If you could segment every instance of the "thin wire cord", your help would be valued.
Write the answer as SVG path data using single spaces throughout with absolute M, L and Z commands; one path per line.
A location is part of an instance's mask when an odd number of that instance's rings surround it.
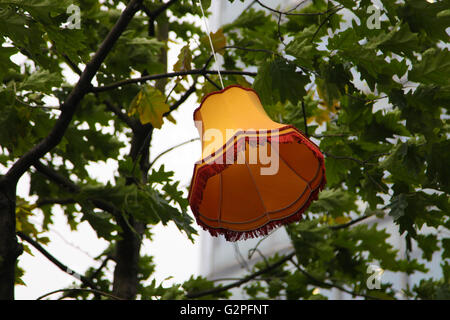
M 212 40 L 210 33 L 209 26 L 206 18 L 201 0 L 198 0 L 202 14 L 202 18 L 204 23 L 207 34 L 211 48 L 215 61 L 215 62 L 217 66 L 217 70 L 220 81 L 222 88 L 223 90 L 224 88 L 224 86 L 222 76 L 220 72 L 220 69 L 216 54 L 216 52 L 215 52 Z

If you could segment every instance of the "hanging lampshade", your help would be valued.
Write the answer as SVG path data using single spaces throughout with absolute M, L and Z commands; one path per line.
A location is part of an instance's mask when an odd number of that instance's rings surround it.
M 273 122 L 266 113 L 255 90 L 233 85 L 222 90 L 208 94 L 194 113 L 194 120 L 202 140 L 202 159 L 195 164 L 189 195 L 189 203 L 198 224 L 215 236 L 223 234 L 229 242 L 264 235 L 277 226 L 299 220 L 312 201 L 316 199 L 326 183 L 324 159 L 318 147 L 299 130 L 292 126 Z

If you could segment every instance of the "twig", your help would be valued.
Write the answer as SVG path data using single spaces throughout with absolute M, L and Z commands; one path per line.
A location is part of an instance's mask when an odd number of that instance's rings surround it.
M 95 285 L 91 280 L 84 276 L 74 271 L 62 263 L 51 254 L 45 249 L 36 241 L 27 235 L 20 231 L 18 231 L 17 234 L 20 238 L 30 244 L 40 252 L 50 261 L 58 267 L 59 269 L 81 281 L 85 285 L 93 289 L 97 289 Z
M 272 12 L 283 15 L 300 16 L 315 16 L 322 15 L 326 14 L 335 8 L 336 8 L 336 6 L 329 9 L 325 11 L 321 12 L 307 13 L 309 12 L 303 13 L 292 13 L 293 10 L 292 9 L 287 11 L 282 11 L 269 7 L 261 2 L 260 0 L 255 0 L 260 6 Z M 300 2 L 299 6 L 301 4 Z
M 352 135 L 349 133 L 337 133 L 335 134 L 324 134 L 312 135 L 310 136 L 316 138 L 333 137 L 346 137 Z
M 353 296 L 359 296 L 364 297 L 369 299 L 380 300 L 378 297 L 376 297 L 353 291 L 347 289 L 341 286 L 334 283 L 331 283 L 319 280 L 310 274 L 299 265 L 292 257 L 291 262 L 295 265 L 297 269 L 314 283 L 316 283 L 326 288 L 331 288 L 333 287 L 342 291 L 350 294 Z
M 304 72 L 307 73 L 311 73 L 319 77 L 321 76 L 316 72 L 307 68 L 300 66 L 296 64 L 292 61 L 287 59 L 282 55 L 277 52 L 266 49 L 258 48 L 250 48 L 238 46 L 231 45 L 229 46 L 225 46 L 221 49 L 235 49 L 253 52 L 261 52 L 269 54 L 274 55 L 285 61 L 286 63 L 290 64 L 299 68 Z
M 284 37 L 282 36 L 281 29 L 281 24 L 282 14 L 279 14 L 278 20 L 277 23 L 277 29 L 278 37 L 281 43 L 285 46 L 286 46 L 286 43 L 284 43 Z
M 217 74 L 219 71 L 215 70 L 191 69 L 193 70 L 190 70 L 160 74 L 153 75 L 149 75 L 137 78 L 132 78 L 116 82 L 111 84 L 98 87 L 92 87 L 91 90 L 93 92 L 102 92 L 110 90 L 115 89 L 122 86 L 136 83 L 140 83 L 152 80 L 189 75 L 200 75 Z M 228 75 L 241 75 L 256 76 L 256 72 L 243 71 L 237 70 L 221 70 L 220 73 Z
M 301 101 L 302 105 L 302 110 L 304 121 L 305 133 L 306 137 L 309 137 L 308 131 L 307 120 L 305 108 L 305 105 L 304 100 Z
M 334 8 L 329 10 L 332 12 L 322 21 L 317 29 L 313 35 L 311 39 L 311 43 L 313 42 L 316 36 L 319 32 L 320 30 L 329 19 L 340 10 L 344 8 L 344 6 L 335 6 L 337 7 L 332 7 Z M 337 9 L 334 11 L 332 10 L 335 9 Z
M 261 52 L 269 54 L 276 55 L 284 59 L 285 59 L 282 55 L 274 51 L 266 49 L 260 48 L 250 48 L 232 45 L 227 45 L 229 46 L 225 46 L 221 49 L 235 49 L 253 52 Z
M 204 74 L 203 77 L 214 86 L 217 88 L 215 89 L 221 90 L 222 88 L 211 79 L 208 75 Z
M 367 214 L 369 215 L 364 215 L 360 217 L 343 224 L 335 225 L 327 227 L 332 230 L 339 230 L 347 228 L 355 224 L 365 220 L 371 217 L 375 216 L 375 214 Z
M 32 108 L 38 108 L 47 109 L 56 110 L 60 110 L 60 107 L 58 106 L 54 106 L 36 105 L 32 105 L 27 103 L 22 100 L 18 99 L 20 98 L 15 97 L 16 101 L 25 106 Z
M 150 164 L 150 169 L 158 159 L 167 153 L 175 149 L 184 145 L 192 142 L 195 141 L 199 140 L 199 138 L 192 138 L 192 139 L 185 141 L 170 148 L 162 152 L 156 156 Z
M 103 102 L 110 111 L 114 113 L 117 117 L 129 126 L 132 130 L 132 131 L 136 131 L 137 129 L 137 125 L 133 118 L 130 117 L 125 113 L 118 107 L 117 107 L 109 101 L 105 99 Z
M 361 160 L 353 157 L 347 156 L 339 156 L 335 155 L 325 152 L 324 151 L 324 156 L 325 154 L 328 158 L 329 157 L 340 160 L 350 160 L 358 163 L 362 166 L 364 166 L 366 165 L 366 161 Z
M 140 5 L 140 9 L 144 11 L 147 16 L 151 19 L 154 20 L 171 5 L 178 1 L 179 0 L 171 0 L 166 3 L 160 6 L 154 11 L 150 11 L 146 6 L 142 4 Z
M 194 93 L 196 89 L 196 85 L 198 80 L 197 76 L 194 80 L 193 84 L 190 87 L 177 102 L 172 105 L 167 112 L 163 114 L 163 117 L 165 117 L 175 110 L 182 104 L 190 97 L 190 95 Z
M 257 277 L 273 270 L 284 264 L 286 262 L 290 260 L 295 254 L 295 251 L 282 258 L 278 261 L 268 266 L 267 267 L 247 276 L 237 281 L 227 285 L 220 287 L 215 288 L 208 290 L 197 292 L 189 293 L 185 294 L 188 299 L 192 299 L 202 297 L 207 295 L 219 293 L 233 288 L 238 287 L 256 278 Z
M 42 207 L 46 205 L 52 205 L 57 204 L 61 205 L 72 204 L 77 202 L 75 199 L 71 198 L 56 199 L 48 198 L 43 198 L 45 199 L 40 199 L 36 202 L 36 206 L 38 207 Z
M 46 297 L 56 293 L 63 292 L 72 291 L 76 291 L 87 292 L 102 295 L 109 298 L 116 300 L 125 300 L 121 298 L 116 296 L 109 293 L 104 292 L 96 289 L 78 288 L 66 288 L 64 289 L 60 289 L 52 291 L 41 296 L 37 298 L 37 300 L 41 300 Z
M 95 272 L 90 275 L 88 279 L 92 281 L 99 275 L 102 269 L 106 266 L 108 261 L 112 259 L 113 258 L 109 255 L 108 254 L 104 260 L 103 260 L 101 264 L 95 271 Z M 73 293 L 77 291 L 77 289 L 73 290 L 72 290 L 66 293 L 60 298 L 57 300 L 60 300 L 70 296 Z M 100 293 L 96 292 L 94 293 L 97 295 Z

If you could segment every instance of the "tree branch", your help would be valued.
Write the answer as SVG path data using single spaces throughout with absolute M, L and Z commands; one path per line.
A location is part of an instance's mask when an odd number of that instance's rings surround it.
M 92 281 L 99 275 L 103 268 L 107 265 L 108 261 L 112 259 L 113 258 L 109 255 L 108 254 L 104 260 L 103 260 L 101 264 L 88 278 L 91 282 Z M 72 295 L 72 293 L 77 293 L 75 292 L 79 290 L 75 288 L 76 289 L 71 290 L 67 292 L 61 297 L 58 300 L 63 299 Z M 95 293 L 95 296 L 102 295 L 106 295 L 100 292 L 92 292 Z M 82 289 L 84 289 L 84 285 L 82 285 Z M 108 295 L 112 296 L 109 294 L 105 294 Z
M 27 242 L 35 248 L 62 271 L 74 277 L 79 280 L 85 285 L 93 289 L 97 289 L 95 285 L 91 280 L 84 276 L 74 271 L 62 263 L 51 254 L 45 249 L 36 241 L 27 235 L 20 231 L 18 231 L 17 234 L 22 240 Z
M 376 214 L 367 214 L 343 224 L 329 226 L 329 229 L 334 230 L 338 230 L 346 228 L 351 226 L 355 224 L 365 220 L 369 218 L 374 216 Z
M 62 175 L 52 168 L 44 164 L 40 161 L 36 161 L 33 165 L 37 171 L 44 175 L 66 189 L 70 192 L 77 193 L 81 192 L 81 188 L 69 179 Z
M 77 107 L 82 98 L 90 91 L 91 86 L 91 81 L 97 72 L 106 57 L 120 36 L 122 34 L 137 11 L 143 0 L 131 0 L 123 12 L 114 26 L 110 31 L 91 60 L 86 66 L 77 83 L 65 101 L 61 108 L 62 112 L 49 134 L 20 158 L 16 161 L 6 174 L 5 178 L 12 182 L 16 183 L 19 179 L 29 168 L 35 162 L 59 144 L 75 113 Z
M 46 297 L 56 293 L 63 292 L 68 292 L 66 291 L 72 292 L 74 291 L 87 292 L 100 295 L 116 300 L 123 300 L 121 298 L 111 294 L 96 289 L 78 288 L 66 288 L 64 289 L 60 289 L 52 291 L 41 296 L 37 298 L 37 300 L 41 300 Z
M 187 293 L 186 296 L 188 299 L 192 299 L 202 297 L 207 295 L 219 293 L 233 288 L 238 287 L 254 279 L 259 276 L 271 271 L 277 268 L 294 257 L 295 253 L 296 252 L 292 252 L 282 258 L 278 261 L 272 264 L 267 266 L 267 267 L 247 276 L 237 281 L 227 285 L 199 292 Z
M 93 92 L 102 92 L 118 88 L 119 87 L 130 84 L 146 82 L 147 81 L 181 76 L 192 75 L 217 74 L 219 72 L 216 70 L 193 69 L 193 70 L 165 73 L 163 74 L 149 75 L 137 78 L 126 79 L 126 80 L 116 82 L 111 84 L 98 87 L 92 87 L 91 90 Z M 221 74 L 236 75 L 241 75 L 256 76 L 256 72 L 243 71 L 237 70 L 221 70 L 220 72 Z
M 320 30 L 330 18 L 340 10 L 344 8 L 344 6 L 336 6 L 329 10 L 330 14 L 322 21 L 313 35 L 310 41 L 312 43 L 319 32 Z
M 167 112 L 163 114 L 163 117 L 165 117 L 175 110 L 188 99 L 190 95 L 194 93 L 196 89 L 197 80 L 199 79 L 195 78 L 193 83 L 190 87 L 177 102 L 172 105 Z
M 157 155 L 150 164 L 150 169 L 158 159 L 165 154 L 175 149 L 184 145 L 192 142 L 195 141 L 199 140 L 199 138 L 192 138 L 192 139 L 185 141 L 172 147 L 171 147 Z
M 75 193 L 80 193 L 82 190 L 82 188 L 76 184 L 53 169 L 45 165 L 42 162 L 38 161 L 33 164 L 37 171 L 44 175 L 53 181 L 66 189 L 70 192 Z M 122 211 L 113 205 L 106 201 L 99 199 L 90 199 L 91 202 L 98 208 L 111 214 L 119 221 L 123 221 Z
M 166 3 L 160 6 L 154 11 L 153 12 L 149 10 L 146 6 L 142 4 L 140 5 L 140 9 L 144 11 L 147 16 L 151 19 L 154 20 L 169 7 L 173 4 L 177 2 L 179 0 L 171 0 Z
M 306 137 L 309 137 L 308 131 L 307 120 L 305 106 L 304 100 L 301 101 L 302 105 L 302 110 L 304 121 L 305 133 Z
M 103 102 L 110 111 L 114 113 L 117 117 L 130 127 L 133 131 L 137 131 L 137 124 L 134 120 L 134 119 L 130 117 L 125 113 L 118 107 L 113 104 L 109 101 L 105 99 Z
M 63 205 L 76 203 L 76 200 L 72 198 L 56 199 L 47 198 L 45 199 L 40 199 L 36 202 L 36 206 L 38 207 L 42 207 L 46 205 L 51 205 L 58 204 Z
M 321 286 L 327 288 L 335 288 L 347 293 L 351 294 L 353 296 L 359 296 L 375 300 L 381 300 L 377 297 L 376 297 L 353 291 L 347 289 L 341 286 L 334 283 L 331 283 L 319 280 L 310 274 L 299 265 L 292 257 L 290 260 L 296 267 L 299 271 L 314 283 L 316 283 Z
M 305 1 L 303 1 L 294 8 L 287 11 L 282 11 L 271 8 L 264 4 L 259 0 L 255 0 L 260 6 L 272 12 L 282 15 L 301 16 L 315 16 L 322 15 L 326 14 L 335 8 L 337 7 L 335 6 L 325 11 L 321 12 L 307 13 L 309 12 L 303 13 L 292 13 L 292 11 L 296 9 L 299 5 L 300 5 Z

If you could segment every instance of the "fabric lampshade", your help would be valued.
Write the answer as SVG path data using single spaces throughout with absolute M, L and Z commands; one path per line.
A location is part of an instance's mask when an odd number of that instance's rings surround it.
M 198 224 L 215 236 L 223 234 L 227 240 L 233 241 L 265 235 L 274 228 L 283 224 L 298 221 L 313 200 L 317 199 L 319 191 L 324 188 L 326 182 L 324 160 L 323 156 L 318 147 L 299 130 L 292 126 L 273 122 L 266 113 L 255 90 L 234 85 L 207 95 L 194 113 L 194 120 L 202 140 L 202 159 L 195 164 L 189 195 L 189 203 Z

